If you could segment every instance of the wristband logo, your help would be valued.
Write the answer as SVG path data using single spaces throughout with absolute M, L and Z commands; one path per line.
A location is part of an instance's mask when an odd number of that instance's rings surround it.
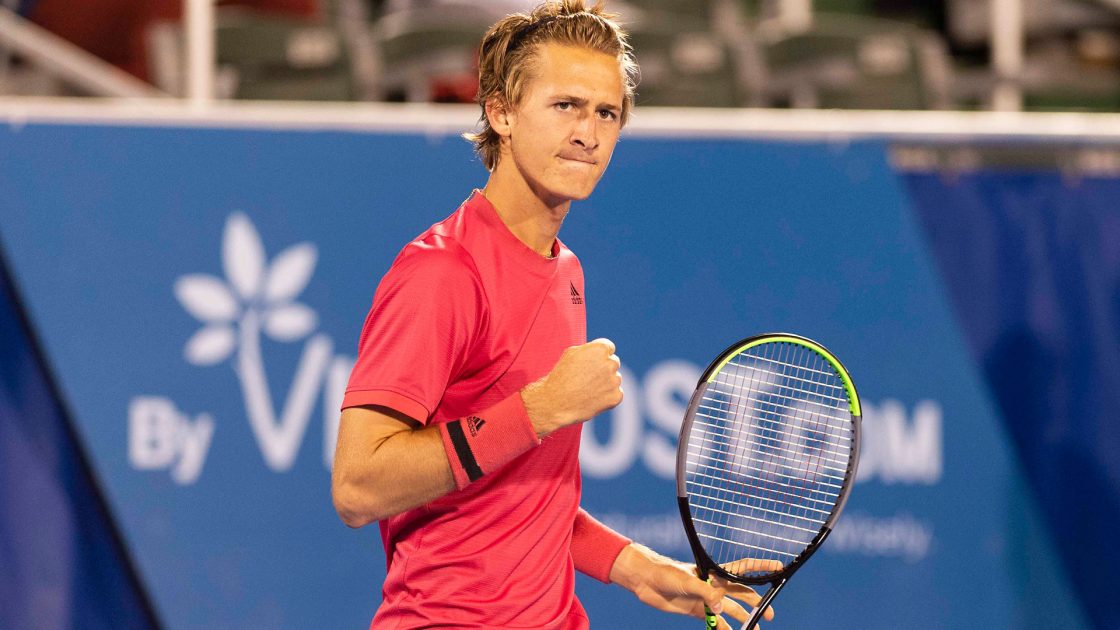
M 315 333 L 319 318 L 314 310 L 297 300 L 312 278 L 317 259 L 317 248 L 307 241 L 286 248 L 269 261 L 259 234 L 247 216 L 238 211 L 227 218 L 222 241 L 222 262 L 225 278 L 203 273 L 186 274 L 175 281 L 174 294 L 183 308 L 203 325 L 187 340 L 183 351 L 186 362 L 199 367 L 215 367 L 229 359 L 240 389 L 248 421 L 267 467 L 279 473 L 290 469 L 300 448 L 318 396 L 323 393 L 324 461 L 329 468 L 337 435 L 338 413 L 345 384 L 354 361 L 346 357 L 332 356 L 333 342 L 325 333 Z M 183 485 L 195 482 L 200 474 L 214 429 L 213 414 L 201 414 L 193 421 L 165 397 L 143 396 L 132 399 L 129 411 L 129 455 L 134 469 L 171 469 L 172 479 Z M 265 371 L 266 365 L 262 349 L 262 335 L 282 344 L 305 341 L 284 407 L 278 417 Z
M 472 437 L 476 437 L 484 424 L 485 424 L 485 420 L 475 416 L 471 416 L 466 419 L 466 421 L 469 431 Z

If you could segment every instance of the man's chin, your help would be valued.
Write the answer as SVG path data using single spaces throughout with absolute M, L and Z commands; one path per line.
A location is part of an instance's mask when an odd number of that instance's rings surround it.
M 578 187 L 574 187 L 564 192 L 568 193 L 565 195 L 569 200 L 576 201 L 581 201 L 587 199 L 592 193 L 596 187 L 597 182 L 589 185 Z
M 547 191 L 547 196 L 553 201 L 548 205 L 557 205 L 561 203 L 573 201 L 581 201 L 590 197 L 596 187 L 597 182 L 589 185 L 583 185 L 563 187 L 559 187 Z

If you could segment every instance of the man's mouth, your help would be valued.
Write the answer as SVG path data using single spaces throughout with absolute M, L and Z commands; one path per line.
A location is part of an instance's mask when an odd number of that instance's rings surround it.
M 590 165 L 595 165 L 596 161 L 592 158 L 581 156 L 563 155 L 558 156 L 564 160 L 582 163 Z

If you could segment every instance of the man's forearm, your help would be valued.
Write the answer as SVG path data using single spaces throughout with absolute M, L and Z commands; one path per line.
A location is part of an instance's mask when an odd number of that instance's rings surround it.
M 636 582 L 635 578 L 641 567 L 645 565 L 646 558 L 639 552 L 633 543 L 623 548 L 613 562 L 609 574 L 610 582 L 632 591 L 636 590 Z
M 345 433 L 341 431 L 332 482 L 335 506 L 344 522 L 351 527 L 358 527 L 399 514 L 442 497 L 457 488 L 437 426 L 399 431 L 371 440 L 356 439 L 351 443 L 343 438 Z M 368 422 L 367 418 L 358 417 L 348 418 L 344 412 L 344 422 Z

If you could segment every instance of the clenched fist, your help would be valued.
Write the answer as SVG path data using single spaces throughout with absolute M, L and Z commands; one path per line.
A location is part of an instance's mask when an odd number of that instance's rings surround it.
M 521 395 L 537 434 L 542 437 L 564 426 L 588 420 L 600 412 L 614 407 L 620 403 L 623 397 L 621 385 L 620 360 L 615 354 L 615 345 L 609 340 L 600 338 L 585 344 L 567 348 L 549 374 L 521 390 Z

